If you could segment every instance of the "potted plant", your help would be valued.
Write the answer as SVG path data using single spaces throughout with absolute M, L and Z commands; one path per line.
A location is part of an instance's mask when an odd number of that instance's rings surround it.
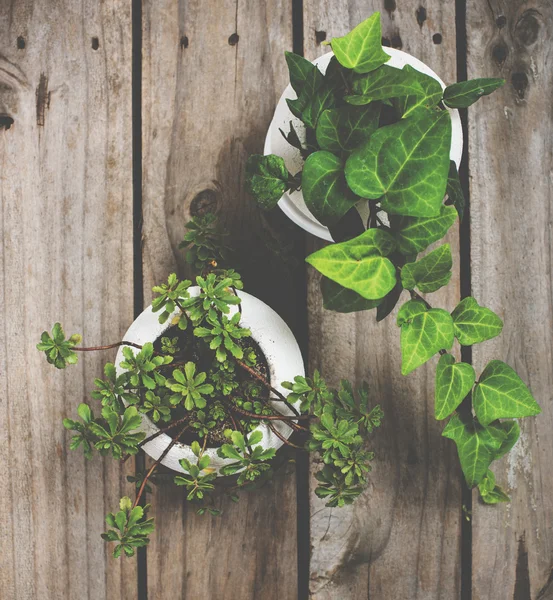
M 70 449 L 81 448 L 88 459 L 96 452 L 123 461 L 142 449 L 155 460 L 147 472 L 127 479 L 137 487 L 134 501 L 127 495 L 120 500 L 119 510 L 107 515 L 108 530 L 103 539 L 115 543 L 114 556 L 132 556 L 136 548 L 146 545 L 154 525 L 142 500 L 160 463 L 176 472 L 174 484 L 185 487 L 189 501 L 198 505 L 198 514 L 219 515 L 214 491 L 221 478 L 234 477 L 232 485 L 225 485 L 222 491 L 238 501 L 238 492 L 259 486 L 272 476 L 272 461 L 282 444 L 317 452 L 322 456 L 324 466 L 316 476 L 320 483 L 315 492 L 332 506 L 349 504 L 363 491 L 373 454 L 365 449 L 365 439 L 379 425 L 383 414 L 379 406 L 369 407 L 366 384 L 356 392 L 346 380 L 341 382 L 339 389 L 331 389 L 317 371 L 309 378 L 305 377 L 302 359 L 296 340 L 283 320 L 267 305 L 243 291 L 240 274 L 225 265 L 228 250 L 211 214 L 189 222 L 184 242 L 187 260 L 198 273 L 195 286 L 171 273 L 166 283 L 154 287 L 155 298 L 150 306 L 133 322 L 122 341 L 99 347 L 80 347 L 81 336 L 75 334 L 66 339 L 62 326 L 57 322 L 50 333 L 44 332 L 36 348 L 45 353 L 48 362 L 60 369 L 77 362 L 78 353 L 119 348 L 115 362 L 105 364 L 105 379 L 95 379 L 95 389 L 91 394 L 95 408 L 84 402 L 77 407 L 78 420 L 64 419 L 63 425 L 73 432 Z M 288 439 L 293 432 L 302 446 Z
M 516 419 L 540 413 L 540 408 L 523 382 L 511 367 L 499 360 L 491 360 L 477 379 L 473 365 L 456 361 L 451 351 L 456 339 L 462 347 L 484 342 L 502 333 L 502 319 L 471 297 L 464 298 L 452 312 L 432 307 L 423 294 L 433 293 L 449 282 L 453 259 L 448 243 L 428 251 L 430 245 L 442 239 L 458 217 L 463 218 L 464 201 L 457 170 L 463 145 L 457 108 L 465 108 L 505 83 L 500 79 L 478 79 L 445 86 L 433 72 L 409 55 L 381 47 L 380 16 L 377 12 L 346 35 L 329 41 L 332 52 L 312 63 L 298 55 L 286 54 L 291 86 L 279 104 L 267 138 L 266 150 L 282 150 L 275 154 L 250 156 L 246 168 L 247 186 L 259 205 L 268 210 L 279 204 L 299 225 L 332 243 L 308 256 L 306 261 L 322 274 L 321 287 L 325 309 L 344 312 L 376 309 L 377 322 L 387 317 L 398 303 L 404 290 L 410 295 L 397 312 L 404 376 L 439 354 L 435 386 L 435 418 L 448 420 L 442 435 L 455 441 L 466 482 L 470 488 L 477 487 L 484 502 L 492 504 L 510 499 L 497 483 L 489 465 L 511 449 L 521 434 Z

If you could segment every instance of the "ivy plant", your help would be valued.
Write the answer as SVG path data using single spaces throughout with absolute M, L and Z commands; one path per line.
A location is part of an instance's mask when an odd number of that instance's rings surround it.
M 322 274 L 321 289 L 325 309 L 346 313 L 375 309 L 378 322 L 389 316 L 405 291 L 409 296 L 396 313 L 402 358 L 401 371 L 406 376 L 438 355 L 435 385 L 435 417 L 447 422 L 442 434 L 456 443 L 461 465 L 468 486 L 478 488 L 483 501 L 492 504 L 509 500 L 497 483 L 489 465 L 507 452 L 519 438 L 517 419 L 538 414 L 541 410 L 525 384 L 510 366 L 499 360 L 491 360 L 479 375 L 469 363 L 456 361 L 454 345 L 471 346 L 499 336 L 504 322 L 495 312 L 467 296 L 451 311 L 432 306 L 425 296 L 445 287 L 452 277 L 453 256 L 448 243 L 428 248 L 443 238 L 458 218 L 463 219 L 465 202 L 455 161 L 450 160 L 452 127 L 449 109 L 464 109 L 504 85 L 503 79 L 489 78 L 454 83 L 443 89 L 437 80 L 407 65 L 400 69 L 387 64 L 390 57 L 381 46 L 380 16 L 377 12 L 346 35 L 328 42 L 333 52 L 325 72 L 299 55 L 286 53 L 291 85 L 298 98 L 287 101 L 291 112 L 302 124 L 290 122 L 290 132 L 282 134 L 301 154 L 304 166 L 299 173 L 289 174 L 282 156 L 251 156 L 245 169 L 248 190 L 263 209 L 275 207 L 284 192 L 300 187 L 306 205 L 320 223 L 327 226 L 334 241 L 308 256 L 306 262 Z M 341 493 L 336 471 L 330 465 L 345 464 L 358 454 L 350 447 L 358 432 L 335 412 L 322 412 L 309 443 L 321 453 L 327 465 L 318 476 L 320 491 L 336 505 L 346 503 L 356 494 L 350 489 Z M 313 379 L 298 378 L 291 386 L 293 398 L 302 398 L 302 406 L 319 410 L 329 392 Z M 370 215 L 364 223 L 360 214 Z M 262 190 L 258 178 L 264 177 Z

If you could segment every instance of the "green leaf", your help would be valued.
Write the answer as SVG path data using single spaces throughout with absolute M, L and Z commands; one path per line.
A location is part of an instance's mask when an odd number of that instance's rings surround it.
M 92 419 L 92 415 L 90 407 L 86 404 L 85 403 L 81 403 L 78 407 L 77 412 L 79 416 L 83 421 L 85 423 L 90 423 Z
M 327 277 L 343 286 L 356 292 L 366 299 L 375 300 L 382 298 L 393 288 L 396 282 L 396 270 L 391 261 L 385 257 L 394 249 L 395 242 L 390 234 L 382 230 L 376 229 L 370 229 L 352 240 L 327 246 L 307 257 L 306 261 Z
M 482 481 L 477 485 L 482 499 L 487 504 L 496 504 L 500 502 L 509 502 L 510 500 L 509 496 L 504 491 L 502 488 L 496 485 L 495 476 L 492 471 L 488 470 L 486 475 Z
M 305 125 L 315 130 L 323 113 L 328 109 L 332 109 L 335 105 L 335 101 L 334 90 L 328 81 L 323 80 L 323 82 L 312 94 L 302 111 L 301 118 Z
M 456 211 L 454 207 L 442 205 L 438 215 L 431 217 L 400 217 L 395 219 L 393 226 L 393 231 L 398 243 L 398 248 L 401 253 L 407 256 L 411 255 L 415 255 L 423 251 L 431 244 L 443 238 L 456 219 Z
M 326 277 L 322 277 L 321 282 L 321 288 L 323 299 L 323 305 L 325 309 L 343 313 L 355 312 L 372 309 L 379 305 L 382 300 L 367 300 L 356 292 L 350 289 L 346 288 Z
M 298 96 L 299 96 L 305 84 L 313 70 L 317 70 L 316 66 L 308 60 L 297 54 L 290 52 L 285 52 L 285 58 L 288 66 L 290 81 L 292 87 Z
M 358 73 L 367 73 L 374 70 L 389 60 L 390 57 L 383 51 L 381 44 L 382 35 L 381 30 L 380 13 L 376 12 L 356 27 L 349 33 L 342 37 L 332 39 L 331 44 L 332 49 L 338 61 L 345 67 L 353 70 Z
M 445 354 L 440 357 L 437 367 L 435 383 L 435 419 L 442 420 L 449 416 L 461 403 L 471 390 L 476 377 L 474 369 L 470 364 L 464 363 L 456 363 L 454 357 L 449 354 Z
M 490 432 L 498 441 L 498 447 L 494 452 L 494 461 L 502 457 L 512 449 L 520 437 L 520 428 L 516 420 L 505 420 L 507 421 L 497 422 L 488 428 Z
M 457 83 L 447 86 L 444 92 L 444 104 L 451 108 L 467 108 L 483 96 L 491 93 L 505 84 L 505 80 L 497 78 L 481 78 Z
M 411 73 L 418 83 L 423 93 L 395 99 L 393 103 L 396 108 L 403 118 L 407 118 L 427 109 L 437 106 L 443 96 L 443 90 L 441 85 L 436 79 L 417 70 L 409 65 L 405 65 L 402 71 Z
M 283 159 L 275 155 L 251 155 L 246 162 L 246 186 L 248 191 L 254 198 L 261 208 L 268 210 L 274 208 L 284 193 L 289 187 L 289 174 Z
M 414 316 L 411 321 L 401 325 L 402 374 L 407 375 L 430 359 L 435 354 L 441 350 L 448 350 L 452 347 L 454 339 L 453 321 L 450 314 L 442 309 L 430 309 Z
M 447 438 L 452 439 L 456 443 L 461 466 L 467 485 L 471 488 L 480 483 L 486 475 L 489 466 L 495 458 L 502 440 L 501 436 L 502 432 L 494 427 L 484 427 L 472 420 L 463 419 L 456 413 L 450 420 L 444 429 L 442 435 Z
M 404 324 L 410 322 L 418 315 L 425 313 L 428 309 L 427 305 L 423 301 L 419 300 L 409 300 L 401 306 L 398 312 L 396 324 L 400 327 Z
M 344 98 L 349 103 L 355 105 L 365 105 L 378 100 L 385 100 L 413 95 L 423 96 L 424 93 L 412 71 L 400 69 L 386 65 L 382 65 L 377 69 L 367 75 L 360 77 L 356 77 L 353 83 L 353 94 Z
M 324 151 L 318 151 L 310 155 L 306 160 L 302 174 L 302 187 L 305 203 L 314 216 L 324 225 L 329 226 L 334 224 L 359 200 L 348 187 L 345 180 L 342 161 L 330 152 Z
M 485 426 L 497 419 L 506 418 L 516 418 L 536 415 L 540 413 L 541 409 L 524 383 L 513 369 L 502 361 L 493 360 L 488 363 L 475 387 L 473 395 L 473 407 L 480 423 Z
M 348 152 L 353 150 L 368 139 L 378 126 L 381 105 L 376 103 L 371 105 L 362 107 L 344 106 L 337 109 L 328 109 L 323 112 L 318 122 L 316 130 L 316 139 L 321 149 L 336 152 Z
M 448 283 L 451 277 L 452 257 L 449 244 L 444 244 L 433 251 L 421 259 L 413 263 L 408 263 L 402 267 L 401 272 L 402 283 L 405 289 L 412 290 L 416 287 L 423 293 L 428 293 L 436 291 Z
M 450 165 L 446 190 L 446 193 L 449 199 L 453 204 L 459 216 L 460 221 L 463 221 L 465 206 L 465 198 L 461 186 L 457 167 L 455 161 L 450 161 Z
M 345 165 L 345 174 L 348 185 L 359 196 L 370 199 L 378 199 L 382 197 L 381 205 L 388 213 L 419 217 L 431 217 L 439 214 L 445 193 L 449 168 L 449 155 L 451 140 L 451 120 L 448 111 L 433 112 L 424 111 L 415 116 L 377 130 L 367 142 L 352 152 Z
M 480 306 L 476 300 L 472 297 L 467 297 L 459 303 L 452 313 L 455 330 L 455 335 L 461 345 L 468 346 L 488 340 L 497 336 L 501 333 L 503 326 L 502 320 L 491 309 Z

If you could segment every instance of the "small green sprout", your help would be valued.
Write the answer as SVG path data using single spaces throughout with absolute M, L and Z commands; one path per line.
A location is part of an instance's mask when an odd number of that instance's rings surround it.
M 125 496 L 120 501 L 120 511 L 116 513 L 108 513 L 106 516 L 106 523 L 111 529 L 101 535 L 103 539 L 109 542 L 118 542 L 113 551 L 113 557 L 117 558 L 121 556 L 122 552 L 128 557 L 134 556 L 135 552 L 135 548 L 146 546 L 149 542 L 148 535 L 154 531 L 154 518 L 145 518 L 150 505 L 133 507 L 130 498 Z
M 177 405 L 184 401 L 185 410 L 191 411 L 195 407 L 200 409 L 206 407 L 206 400 L 204 396 L 211 394 L 214 388 L 211 384 L 205 383 L 207 376 L 206 372 L 201 372 L 196 375 L 196 365 L 192 362 L 187 362 L 183 369 L 175 369 L 173 372 L 173 378 L 167 381 L 167 387 L 174 392 L 169 399 L 172 405 Z
M 41 340 L 36 346 L 39 351 L 45 352 L 46 358 L 49 363 L 54 365 L 57 369 L 63 369 L 69 364 L 76 364 L 78 360 L 77 354 L 71 349 L 81 342 L 82 338 L 80 334 L 73 334 L 70 338 L 66 340 L 64 330 L 58 321 L 53 327 L 51 336 L 46 330 L 41 334 Z

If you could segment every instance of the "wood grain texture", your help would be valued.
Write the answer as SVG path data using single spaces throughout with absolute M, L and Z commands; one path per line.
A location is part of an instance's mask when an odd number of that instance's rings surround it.
M 473 600 L 491 600 L 499 597 L 526 600 L 549 597 L 547 589 L 553 566 L 553 480 L 551 476 L 551 458 L 553 454 L 553 412 L 551 400 L 553 373 L 551 368 L 553 311 L 552 302 L 551 239 L 553 190 L 552 183 L 553 159 L 552 153 L 553 125 L 551 102 L 553 91 L 551 40 L 553 33 L 553 6 L 547 1 L 480 2 L 470 1 L 467 8 L 468 60 L 468 77 L 503 77 L 508 81 L 503 88 L 469 109 L 469 139 L 471 210 L 472 276 L 473 294 L 477 299 L 497 312 L 506 322 L 501 337 L 473 348 L 474 363 L 478 374 L 490 359 L 498 358 L 512 365 L 529 385 L 544 412 L 538 417 L 521 421 L 522 436 L 512 452 L 494 469 L 499 483 L 505 486 L 513 498 L 510 504 L 492 508 L 475 503 L 473 510 Z
M 437 599 L 449 600 L 460 596 L 460 480 L 455 448 L 440 436 L 442 427 L 433 418 L 434 377 L 436 358 L 406 378 L 400 375 L 399 331 L 395 324 L 395 313 L 378 325 L 373 312 L 343 315 L 324 310 L 316 273 L 310 270 L 308 277 L 310 372 L 317 368 L 335 385 L 344 377 L 359 382 L 368 380 L 373 402 L 382 404 L 386 420 L 371 445 L 377 455 L 368 490 L 351 508 L 329 509 L 312 494 L 311 515 L 311 595 L 318 600 L 374 598 Z M 305 0 L 305 55 L 312 59 L 326 50 L 319 42 L 344 34 L 376 10 L 381 10 L 385 43 L 409 52 L 428 64 L 446 81 L 456 81 L 455 17 L 454 4 L 437 1 L 426 2 L 422 13 L 419 1 L 380 2 Z M 455 273 L 448 287 L 428 297 L 432 305 L 453 309 L 459 298 L 458 260 L 455 260 Z M 458 258 L 458 234 L 453 230 L 448 237 L 454 256 Z M 442 37 L 442 44 L 434 44 L 433 37 L 438 32 Z
M 131 131 L 131 101 L 130 78 L 131 33 L 129 4 L 115 0 L 82 3 L 54 0 L 39 2 L 15 0 L 0 4 L 0 113 L 14 119 L 10 129 L 0 128 L 0 182 L 1 224 L 0 263 L 3 272 L 0 287 L 0 478 L 0 503 L 4 510 L 0 525 L 0 595 L 4 600 L 136 598 L 136 563 L 114 561 L 101 537 L 106 512 L 114 509 L 125 488 L 122 468 L 110 460 L 85 461 L 81 452 L 69 452 L 70 434 L 62 427 L 62 417 L 75 416 L 78 403 L 86 399 L 107 356 L 89 355 L 66 373 L 53 368 L 35 348 L 41 332 L 59 319 L 69 333 L 81 332 L 89 344 L 118 340 L 133 318 L 131 154 L 128 143 Z M 92 37 L 98 38 L 98 49 L 92 49 Z
M 264 136 L 278 97 L 287 82 L 283 51 L 292 47 L 291 0 L 183 1 L 176 3 L 166 0 L 144 3 L 143 36 L 144 254 L 145 302 L 151 301 L 150 287 L 175 270 L 182 275 L 188 271 L 178 247 L 191 214 L 198 214 L 210 210 L 218 214 L 232 244 L 239 249 L 246 290 L 268 303 L 294 328 L 297 324 L 299 275 L 282 264 L 282 252 L 293 258 L 285 247 L 297 243 L 299 233 L 284 218 L 268 221 L 243 192 L 243 164 L 249 153 L 262 151 Z M 184 492 L 168 484 L 158 487 L 152 496 L 158 525 L 148 550 L 148 586 L 150 597 L 157 598 L 296 598 L 297 592 L 296 490 L 293 465 L 280 470 L 271 486 L 251 495 L 243 494 L 238 505 L 225 501 L 223 517 L 197 516 L 194 506 L 187 506 Z

